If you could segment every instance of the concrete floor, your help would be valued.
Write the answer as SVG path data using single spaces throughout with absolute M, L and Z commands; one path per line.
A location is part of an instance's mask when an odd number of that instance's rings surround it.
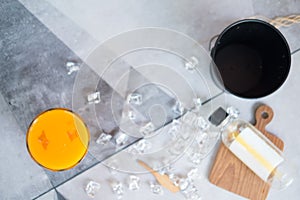
M 0 143 L 0 159 L 5 162 L 0 163 L 0 199 L 32 199 L 49 190 L 50 192 L 39 199 L 53 199 L 57 198 L 52 187 L 66 180 L 84 169 L 93 165 L 98 161 L 89 154 L 79 166 L 68 172 L 61 174 L 51 173 L 42 169 L 31 160 L 26 150 L 25 141 L 27 127 L 35 115 L 44 110 L 53 107 L 72 108 L 71 95 L 76 74 L 68 75 L 64 64 L 69 60 L 81 63 L 97 45 L 116 34 L 141 27 L 163 27 L 185 33 L 200 43 L 207 49 L 209 40 L 216 35 L 232 22 L 252 16 L 261 15 L 270 18 L 294 14 L 300 14 L 300 1 L 296 0 L 267 1 L 253 0 L 238 1 L 234 0 L 190 1 L 180 0 L 175 2 L 170 0 L 149 2 L 144 0 L 139 1 L 135 0 L 125 1 L 116 0 L 108 1 L 101 1 L 93 0 L 85 1 L 75 0 L 71 1 L 47 0 L 0 0 L 0 127 L 0 133 L 2 137 Z M 292 52 L 300 48 L 300 24 L 289 26 L 280 29 L 288 41 Z M 242 199 L 240 197 L 218 191 L 219 198 Z M 70 192 L 66 185 L 59 190 L 62 195 L 60 200 Z M 172 199 L 183 199 L 182 195 Z M 166 199 L 163 195 L 160 199 Z M 296 102 L 291 102 L 296 106 Z

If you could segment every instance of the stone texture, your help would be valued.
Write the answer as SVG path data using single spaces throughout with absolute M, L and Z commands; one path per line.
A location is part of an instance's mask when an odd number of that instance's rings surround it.
M 81 62 L 79 58 L 54 35 L 36 18 L 17 1 L 12 1 L 1 1 L 0 11 L 1 15 L 0 20 L 1 27 L 0 32 L 0 64 L 1 68 L 0 75 L 0 91 L 4 99 L 1 105 L 5 106 L 7 101 L 8 108 L 17 122 L 14 124 L 3 120 L 5 127 L 10 124 L 9 128 L 15 128 L 15 132 L 7 138 L 7 143 L 12 145 L 8 147 L 1 145 L 1 156 L 3 160 L 8 159 L 8 163 L 12 162 L 13 165 L 1 165 L 2 171 L 7 171 L 6 175 L 1 180 L 12 180 L 12 184 L 7 184 L 3 188 L 4 182 L 2 183 L 0 188 L 8 191 L 1 191 L 2 194 L 7 195 L 12 198 L 18 198 L 23 193 L 27 192 L 31 199 L 51 186 L 48 180 L 55 186 L 61 183 L 97 162 L 93 157 L 89 155 L 75 168 L 65 172 L 55 173 L 45 170 L 48 175 L 49 179 L 47 177 L 43 171 L 39 172 L 44 177 L 40 180 L 43 184 L 36 180 L 39 176 L 34 175 L 36 168 L 41 170 L 30 158 L 26 148 L 25 139 L 27 128 L 34 117 L 42 111 L 55 107 L 62 107 L 71 109 L 72 89 L 76 74 L 68 75 L 65 66 L 66 61 L 70 60 Z M 19 174 L 27 173 L 34 186 L 25 181 L 20 180 L 16 177 L 25 178 L 26 176 Z M 18 158 L 23 156 L 26 160 L 19 161 L 16 157 L 6 152 L 16 153 Z M 1 132 L 1 136 L 5 137 L 8 132 Z M 17 162 L 25 162 L 26 168 L 20 168 L 24 165 Z M 9 114 L 5 112 L 2 112 L 1 117 Z M 14 177 L 16 178 L 12 179 L 6 176 Z M 22 154 L 18 151 L 22 149 Z M 31 164 L 29 167 L 27 161 Z M 19 193 L 19 190 L 24 192 Z
M 30 199 L 36 196 L 45 191 L 49 190 L 52 186 L 49 179 L 42 168 L 35 163 L 27 152 L 25 141 L 25 135 L 23 131 L 19 128 L 19 122 L 15 118 L 14 114 L 10 109 L 10 105 L 5 102 L 3 97 L 0 93 L 0 128 L 1 132 L 0 149 L 0 158 L 1 162 L 0 167 L 0 199 L 10 199 L 14 200 L 23 199 Z
M 229 24 L 239 19 L 257 15 L 263 15 L 270 18 L 292 14 L 299 14 L 300 6 L 298 0 L 266 1 L 253 0 L 241 1 L 228 0 L 222 1 L 170 1 L 154 1 L 150 2 L 133 0 L 127 1 L 98 1 L 94 0 L 84 1 L 65 1 L 53 0 L 49 1 L 27 0 L 20 0 L 31 12 L 27 11 L 17 0 L 0 0 L 0 116 L 1 126 L 0 159 L 5 161 L 0 166 L 0 186 L 0 197 L 6 199 L 28 199 L 36 197 L 51 189 L 52 185 L 58 185 L 77 174 L 94 165 L 97 161 L 92 154 L 88 154 L 81 164 L 71 171 L 59 173 L 45 172 L 29 158 L 24 141 L 27 127 L 35 115 L 44 110 L 51 107 L 64 107 L 71 108 L 71 97 L 76 73 L 68 76 L 64 63 L 69 60 L 81 62 L 80 58 L 85 58 L 98 43 L 124 31 L 140 27 L 153 26 L 173 29 L 187 34 L 203 44 L 207 49 L 210 38 L 219 33 Z M 278 114 L 271 126 L 269 131 L 279 134 L 287 143 L 287 153 L 298 166 L 299 155 L 298 140 L 292 138 L 297 132 L 297 122 L 293 123 L 299 114 L 297 100 L 297 83 L 298 62 L 293 62 L 291 73 L 286 83 L 277 93 L 259 101 L 269 103 Z M 98 165 L 92 169 L 88 170 L 57 188 L 65 197 L 86 199 L 79 189 L 87 177 L 96 177 L 100 181 L 108 179 L 110 175 L 106 173 L 104 167 Z M 214 187 L 205 180 L 197 183 L 202 189 L 204 199 L 242 199 L 237 196 Z M 287 39 L 293 52 L 300 47 L 299 32 L 299 23 L 288 27 L 280 29 Z M 229 104 L 233 104 L 242 111 L 244 119 L 250 120 L 255 102 L 251 102 L 230 96 L 228 100 Z M 299 185 L 297 181 L 292 187 L 282 192 L 272 192 L 269 199 L 295 198 L 299 190 Z M 145 197 L 144 188 L 138 193 L 130 193 L 128 197 L 133 199 Z M 167 193 L 160 199 L 182 199 L 182 196 Z M 102 127 L 108 131 L 115 127 L 115 122 Z M 206 159 L 203 168 L 207 173 L 210 159 Z M 112 198 L 108 188 L 102 197 Z M 107 94 L 114 91 L 108 85 L 105 90 Z M 51 199 L 51 192 L 40 197 Z M 106 117 L 98 120 L 111 120 L 111 114 Z M 291 59 L 299 61 L 299 53 Z M 97 107 L 98 111 L 104 112 L 104 107 Z M 286 116 L 283 121 L 279 116 Z M 124 103 L 120 101 L 120 109 Z M 97 125 L 93 131 L 97 132 Z M 76 192 L 81 193 L 78 197 Z

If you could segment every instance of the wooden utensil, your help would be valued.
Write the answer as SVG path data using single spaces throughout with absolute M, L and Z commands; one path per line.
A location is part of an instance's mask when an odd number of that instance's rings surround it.
M 253 200 L 262 200 L 266 199 L 270 188 L 270 185 L 262 180 L 256 175 L 244 164 L 233 154 L 230 151 L 222 142 L 216 156 L 215 161 L 212 167 L 209 178 L 210 182 L 222 188 L 247 198 Z M 282 140 L 274 135 L 273 135 L 265 130 L 266 125 L 272 120 L 274 114 L 272 108 L 266 105 L 261 105 L 256 111 L 255 115 L 256 119 L 255 127 L 259 130 L 281 150 L 284 148 L 284 144 Z
M 140 160 L 137 160 L 138 163 L 147 170 L 156 178 L 157 182 L 161 184 L 164 187 L 172 192 L 176 193 L 176 192 L 180 191 L 180 188 L 174 185 L 173 183 L 167 175 L 163 175 L 155 171 L 149 166 L 144 162 Z

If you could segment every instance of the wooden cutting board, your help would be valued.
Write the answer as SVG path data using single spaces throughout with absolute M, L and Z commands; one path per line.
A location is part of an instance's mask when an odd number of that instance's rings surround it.
M 262 200 L 266 199 L 270 188 L 270 186 L 253 173 L 250 169 L 239 160 L 235 155 L 231 153 L 225 145 L 222 142 L 216 156 L 215 161 L 212 167 L 209 178 L 210 182 L 222 188 L 252 200 Z M 283 150 L 284 144 L 282 140 L 274 135 L 273 135 L 265 130 L 266 125 L 272 120 L 273 116 L 273 110 L 269 106 L 265 105 L 261 105 L 256 111 L 255 115 L 256 121 L 255 127 L 259 130 L 276 145 L 279 149 Z

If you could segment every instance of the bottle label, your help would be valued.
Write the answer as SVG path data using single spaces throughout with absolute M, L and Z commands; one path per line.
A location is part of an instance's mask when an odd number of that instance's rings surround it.
M 270 175 L 275 168 L 284 160 L 282 156 L 274 149 L 265 142 L 262 138 L 257 135 L 254 131 L 247 127 L 243 130 L 239 134 L 232 143 L 229 148 L 240 160 L 252 170 L 255 174 L 259 176 L 262 180 L 267 181 Z

